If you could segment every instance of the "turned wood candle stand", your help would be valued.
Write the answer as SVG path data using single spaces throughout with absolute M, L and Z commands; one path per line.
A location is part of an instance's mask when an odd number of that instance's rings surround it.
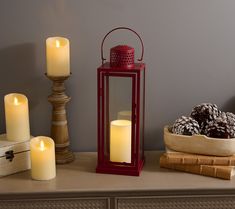
M 52 94 L 48 96 L 48 100 L 52 105 L 53 108 L 52 113 L 51 135 L 51 137 L 55 143 L 55 147 L 56 163 L 59 164 L 65 164 L 71 162 L 75 159 L 73 152 L 69 150 L 69 143 L 70 145 L 69 138 L 68 127 L 67 123 L 66 110 L 65 105 L 70 101 L 71 97 L 68 97 L 65 93 L 65 87 L 64 82 L 70 77 L 68 76 L 50 76 L 46 74 L 46 75 L 53 83 L 52 90 Z

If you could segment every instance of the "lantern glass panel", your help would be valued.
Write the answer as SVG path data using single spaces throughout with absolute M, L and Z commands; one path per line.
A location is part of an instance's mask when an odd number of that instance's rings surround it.
M 144 85 L 145 79 L 144 75 L 145 77 L 144 71 L 141 71 L 140 80 L 140 117 L 139 115 L 140 119 L 140 148 L 139 146 L 140 150 L 140 159 L 143 159 L 144 158 L 143 154 L 144 144 L 144 110 L 145 106 L 144 101 L 145 101 L 144 96 L 145 98 L 144 90 L 145 92 Z
M 103 107 L 104 108 L 107 107 L 109 103 L 108 102 L 108 86 L 109 78 L 108 76 L 104 76 L 104 80 L 103 85 L 104 92 L 103 93 L 104 95 L 102 99 L 101 106 L 103 110 L 102 111 L 103 114 L 101 118 L 101 122 L 103 125 L 103 130 L 104 130 L 101 135 L 101 137 L 103 133 L 103 138 L 105 139 L 103 144 L 104 152 L 105 159 L 107 159 L 109 155 L 109 144 L 108 146 L 109 140 L 108 141 L 109 132 L 107 128 L 106 129 L 106 124 L 110 123 L 109 122 L 109 115 L 108 111 L 104 111 Z M 102 104 L 103 102 L 103 106 Z M 107 99 L 104 99 L 105 98 Z
M 105 124 L 105 129 L 106 149 L 107 159 L 112 162 L 131 163 L 132 132 L 133 130 L 131 119 L 132 111 L 132 78 L 130 77 L 109 76 L 105 76 L 106 89 L 105 92 L 106 103 Z

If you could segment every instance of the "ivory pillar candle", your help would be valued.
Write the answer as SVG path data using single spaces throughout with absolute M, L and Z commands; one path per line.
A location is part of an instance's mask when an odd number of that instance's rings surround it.
M 55 149 L 54 142 L 51 138 L 43 136 L 39 136 L 34 138 L 30 140 L 31 163 L 31 173 L 32 179 L 37 180 L 49 180 L 55 178 L 56 174 L 55 155 Z
M 5 109 L 6 129 L 7 139 L 11 141 L 22 141 L 29 140 L 30 138 L 30 132 L 29 117 L 28 104 L 28 100 L 26 96 L 22 94 L 14 93 L 13 93 L 6 95 L 4 98 Z
M 70 49 L 69 40 L 65 38 L 61 37 L 48 37 L 46 41 L 46 46 L 47 66 L 47 75 L 50 76 L 66 76 L 70 75 Z
M 110 161 L 115 162 L 122 162 L 131 163 L 131 121 L 127 120 L 115 120 L 111 122 L 110 131 Z

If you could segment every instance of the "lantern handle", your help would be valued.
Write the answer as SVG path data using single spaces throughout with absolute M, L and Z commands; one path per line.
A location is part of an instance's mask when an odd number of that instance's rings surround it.
M 101 54 L 102 64 L 104 64 L 104 60 L 105 62 L 106 58 L 104 58 L 103 52 L 103 48 L 104 42 L 108 35 L 114 31 L 122 29 L 128 30 L 136 34 L 139 39 L 141 43 L 142 51 L 140 59 L 136 59 L 139 61 L 142 61 L 143 60 L 144 50 L 144 45 L 142 40 L 138 33 L 132 29 L 127 27 L 118 27 L 116 28 L 115 28 L 108 32 L 105 36 L 102 41 L 101 48 Z

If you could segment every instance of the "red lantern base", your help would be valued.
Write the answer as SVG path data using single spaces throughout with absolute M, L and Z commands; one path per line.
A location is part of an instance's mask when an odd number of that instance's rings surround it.
M 97 174 L 98 173 L 111 174 L 124 175 L 135 176 L 139 176 L 142 169 L 144 165 L 144 160 L 141 160 L 137 168 L 133 168 L 122 166 L 123 167 L 113 165 L 113 166 L 98 165 L 96 169 Z

